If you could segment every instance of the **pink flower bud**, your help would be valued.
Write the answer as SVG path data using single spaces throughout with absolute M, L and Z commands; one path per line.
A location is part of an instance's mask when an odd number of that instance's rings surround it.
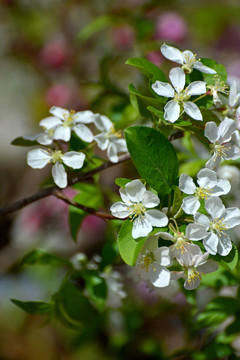
M 49 107 L 54 106 L 58 106 L 63 107 L 67 105 L 71 97 L 71 91 L 68 86 L 59 84 L 60 85 L 54 85 L 47 90 L 45 94 L 45 100 L 47 104 Z
M 40 53 L 40 58 L 43 64 L 48 67 L 52 68 L 56 68 L 64 64 L 66 61 L 68 57 L 68 50 L 65 44 L 61 41 L 55 41 L 44 46 Z
M 156 25 L 155 38 L 158 39 L 170 40 L 175 42 L 182 41 L 185 37 L 187 34 L 187 26 L 185 21 L 183 17 L 178 14 L 174 12 L 166 12 L 164 13 L 158 17 Z
M 164 60 L 163 56 L 161 55 L 160 51 L 152 51 L 148 53 L 146 57 L 147 57 L 147 61 L 148 60 L 154 64 L 158 66 L 161 66 Z

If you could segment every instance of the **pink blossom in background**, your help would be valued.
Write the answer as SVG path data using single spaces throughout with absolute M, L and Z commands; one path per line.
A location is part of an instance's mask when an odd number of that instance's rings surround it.
M 228 77 L 233 77 L 238 78 L 239 81 L 240 79 L 240 62 L 239 60 L 235 60 L 235 61 L 226 66 L 228 75 Z
M 66 44 L 62 41 L 55 41 L 45 45 L 42 49 L 40 53 L 40 58 L 43 64 L 48 67 L 52 68 L 56 68 L 63 65 L 66 61 L 68 58 L 68 50 Z
M 105 225 L 106 225 L 104 220 L 94 215 L 89 215 L 85 217 L 82 224 L 81 229 L 83 232 L 87 232 L 92 234 L 96 236 L 99 236 L 99 233 L 103 233 L 103 232 L 105 229 Z
M 130 26 L 126 25 L 122 25 L 111 29 L 111 36 L 114 47 L 120 50 L 126 50 L 131 48 L 133 44 L 135 38 L 135 34 L 133 30 Z
M 187 26 L 187 25 L 184 18 L 180 15 L 174 12 L 165 12 L 160 15 L 157 19 L 156 24 L 155 36 L 153 36 L 157 39 L 168 40 L 175 42 L 178 42 L 183 40 L 186 36 L 188 31 Z
M 60 85 L 54 85 L 49 88 L 46 92 L 44 98 L 45 96 L 45 101 L 49 107 L 54 106 L 58 106 L 63 107 L 67 104 L 68 104 L 70 100 L 72 95 L 71 90 L 68 86 L 59 84 Z
M 147 60 L 148 60 L 158 66 L 161 66 L 164 60 L 163 56 L 161 55 L 160 51 L 152 51 L 148 53 L 147 54 Z

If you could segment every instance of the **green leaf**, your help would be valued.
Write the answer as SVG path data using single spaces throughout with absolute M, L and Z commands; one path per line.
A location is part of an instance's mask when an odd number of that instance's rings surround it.
M 89 24 L 84 27 L 84 28 L 80 30 L 77 36 L 77 39 L 83 42 L 87 41 L 87 40 L 95 34 L 104 29 L 108 27 L 116 22 L 116 20 L 114 17 L 106 15 L 107 16 L 102 16 L 97 18 Z
M 102 195 L 100 188 L 95 184 L 78 183 L 73 187 L 76 188 L 81 192 L 72 199 L 79 204 L 98 210 L 101 207 L 103 202 Z M 84 218 L 88 213 L 82 210 L 72 206 L 69 206 L 69 221 L 71 233 L 72 237 L 75 242 L 77 241 L 77 235 L 81 224 Z
M 22 137 L 18 137 L 12 141 L 11 144 L 12 145 L 19 146 L 30 147 L 35 146 L 40 144 L 38 142 L 34 140 L 30 140 L 26 138 Z
M 230 253 L 226 256 L 223 257 L 223 256 L 218 255 L 218 254 L 214 256 L 214 260 L 215 260 L 226 269 L 230 269 L 231 271 L 237 266 L 239 257 L 239 252 L 237 247 L 233 242 L 232 245 L 232 249 Z
M 155 76 L 159 81 L 167 82 L 167 78 L 166 77 L 160 68 L 156 65 L 145 59 L 141 58 L 131 58 L 126 61 L 127 66 L 128 65 L 130 65 L 136 68 L 142 72 L 145 75 L 149 77 Z
M 101 257 L 100 270 L 103 271 L 108 265 L 112 265 L 118 255 L 118 249 L 116 241 L 107 241 L 104 245 L 101 253 Z
M 149 111 L 147 109 L 150 105 L 154 107 L 154 108 L 163 109 L 163 104 L 161 103 L 165 100 L 163 98 L 157 99 L 143 95 L 135 88 L 133 84 L 129 84 L 129 91 L 130 101 L 135 110 L 137 110 L 141 115 L 145 117 L 149 117 L 150 115 Z M 160 100 L 163 99 L 162 101 Z
M 115 180 L 115 184 L 123 188 L 125 188 L 125 186 L 128 182 L 132 181 L 131 179 L 123 178 L 116 178 Z
M 30 314 L 34 314 L 47 315 L 51 313 L 53 309 L 53 303 L 49 303 L 41 301 L 30 301 L 26 302 L 14 299 L 11 299 L 11 302 L 26 312 Z
M 182 202 L 182 193 L 178 186 L 173 185 L 175 186 L 173 186 L 174 191 L 174 195 L 173 202 L 169 216 L 170 217 L 172 217 L 177 213 L 181 206 Z
M 56 307 L 56 314 L 61 322 L 65 325 L 74 328 L 82 328 L 83 324 L 91 324 L 95 319 L 96 314 L 88 299 L 83 293 L 81 289 L 79 289 L 74 285 L 65 279 L 58 293 L 54 295 L 53 299 L 54 299 Z M 77 281 L 77 279 L 74 280 Z
M 206 58 L 202 58 L 201 61 L 202 63 L 210 68 L 215 70 L 220 77 L 221 79 L 221 81 L 226 82 L 227 78 L 227 73 L 226 68 L 222 65 L 211 59 Z M 214 76 L 216 75 L 212 74 L 204 74 L 203 72 L 202 76 L 203 74 L 204 81 L 206 81 L 208 85 L 213 84 L 215 83 Z
M 126 220 L 122 225 L 117 239 L 118 243 L 119 251 L 122 258 L 128 265 L 133 266 L 134 266 L 138 255 L 144 244 L 146 239 L 146 237 L 137 239 L 137 240 L 133 239 L 132 234 L 132 223 L 130 220 Z
M 69 265 L 71 264 L 69 260 L 63 258 L 56 255 L 51 254 L 46 251 L 42 249 L 36 249 L 25 255 L 21 262 L 21 265 L 48 265 Z
M 142 178 L 144 178 L 148 184 L 162 196 L 171 193 L 172 185 L 176 184 L 178 173 L 178 162 L 176 154 L 170 142 L 158 131 L 150 127 L 138 126 L 130 127 L 125 130 L 125 136 L 128 149 L 134 164 Z
M 84 272 L 82 276 L 83 276 L 89 296 L 92 301 L 101 312 L 104 309 L 107 295 L 107 288 L 105 280 L 101 277 L 100 277 L 96 271 L 92 270 L 87 270 L 89 271 Z

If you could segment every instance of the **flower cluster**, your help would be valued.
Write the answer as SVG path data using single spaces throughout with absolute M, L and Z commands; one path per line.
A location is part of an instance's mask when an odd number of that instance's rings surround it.
M 49 163 L 53 163 L 52 171 L 53 181 L 61 188 L 67 187 L 67 174 L 64 165 L 76 169 L 82 169 L 87 155 L 82 151 L 73 151 L 63 152 L 64 147 L 59 141 L 66 143 L 70 142 L 72 131 L 83 141 L 89 143 L 95 141 L 101 150 L 107 150 L 107 155 L 111 162 L 118 162 L 118 153 L 127 151 L 125 139 L 121 138 L 121 131 L 116 131 L 113 124 L 110 119 L 103 115 L 95 114 L 90 111 L 84 111 L 76 112 L 72 110 L 71 111 L 55 106 L 50 109 L 52 116 L 42 119 L 39 124 L 42 128 L 43 132 L 33 136 L 27 136 L 24 138 L 32 141 L 36 140 L 41 146 L 47 146 L 47 149 L 38 148 L 29 151 L 27 155 L 27 162 L 29 166 L 35 169 L 41 169 Z M 102 132 L 94 136 L 92 132 L 86 125 L 91 123 L 95 124 L 96 128 Z

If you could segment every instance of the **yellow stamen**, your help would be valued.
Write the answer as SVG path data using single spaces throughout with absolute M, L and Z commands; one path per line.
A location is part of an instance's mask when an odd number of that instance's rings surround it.
M 205 188 L 200 187 L 198 188 L 197 188 L 195 192 L 195 196 L 201 199 L 207 199 L 210 195 L 211 197 L 212 189 L 207 188 L 209 187 Z

